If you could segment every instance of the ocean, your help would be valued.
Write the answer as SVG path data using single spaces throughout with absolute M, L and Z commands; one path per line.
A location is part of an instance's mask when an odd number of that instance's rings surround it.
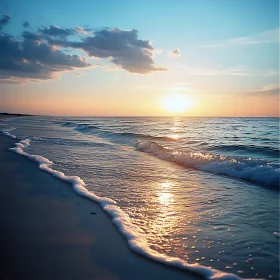
M 71 183 L 77 193 L 98 202 L 111 218 L 116 227 L 127 240 L 129 246 L 133 251 L 166 264 L 198 272 L 208 278 L 219 278 L 217 271 L 228 273 L 233 277 L 279 279 L 279 118 L 205 118 L 171 117 L 114 117 L 109 118 L 93 117 L 36 117 L 12 118 L 1 123 L 0 129 L 5 134 L 18 140 L 18 144 L 10 149 L 40 164 L 40 169 Z

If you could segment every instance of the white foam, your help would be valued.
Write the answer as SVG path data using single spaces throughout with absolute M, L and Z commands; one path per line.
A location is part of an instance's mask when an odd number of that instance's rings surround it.
M 181 259 L 164 255 L 152 250 L 146 240 L 144 232 L 132 223 L 128 215 L 116 205 L 116 202 L 107 197 L 100 197 L 91 192 L 86 189 L 86 185 L 80 177 L 76 176 L 67 176 L 63 173 L 57 170 L 52 169 L 51 166 L 53 162 L 44 157 L 37 155 L 30 155 L 23 150 L 31 144 L 29 138 L 16 143 L 16 147 L 9 149 L 32 160 L 39 163 L 39 168 L 64 181 L 71 183 L 76 193 L 93 201 L 98 202 L 104 211 L 111 217 L 114 224 L 127 240 L 130 248 L 137 253 L 164 264 L 187 271 L 193 272 L 207 279 L 216 280 L 223 280 L 240 279 L 239 277 L 233 274 L 223 272 L 197 264 L 189 264 Z
M 154 142 L 146 141 L 138 141 L 136 148 L 141 151 L 152 154 L 161 159 L 179 164 L 188 167 L 203 171 L 207 171 L 215 174 L 219 174 L 250 181 L 266 186 L 274 188 L 279 188 L 279 183 L 280 171 L 279 167 L 272 163 L 262 160 L 247 158 L 208 154 L 199 152 L 183 152 L 162 146 Z
M 15 130 L 15 128 L 7 128 L 9 129 L 5 128 L 7 129 L 2 130 L 2 133 L 5 135 L 15 139 L 18 138 L 16 136 L 10 133 L 10 131 Z
M 2 131 L 4 135 L 8 136 L 15 139 L 16 137 L 16 136 L 7 131 Z

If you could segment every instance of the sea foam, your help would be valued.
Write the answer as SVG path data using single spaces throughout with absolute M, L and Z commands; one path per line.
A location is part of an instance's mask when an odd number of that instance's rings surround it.
M 2 132 L 3 134 L 12 138 L 14 139 L 18 138 L 16 136 L 10 133 L 12 130 L 15 130 L 15 128 L 8 128 L 10 129 L 6 129 L 2 130 Z
M 126 239 L 130 248 L 135 252 L 139 254 L 154 260 L 154 261 L 187 271 L 190 271 L 207 279 L 219 280 L 241 279 L 237 276 L 230 273 L 225 273 L 215 269 L 210 268 L 197 264 L 188 264 L 187 262 L 175 257 L 170 257 L 159 253 L 151 249 L 146 239 L 143 231 L 132 223 L 131 220 L 127 214 L 117 206 L 116 202 L 110 198 L 98 196 L 87 190 L 85 182 L 79 176 L 68 176 L 61 172 L 52 168 L 53 162 L 46 158 L 39 155 L 32 155 L 24 151 L 31 143 L 30 139 L 25 139 L 15 144 L 17 146 L 9 149 L 12 151 L 26 157 L 31 160 L 39 164 L 39 168 L 44 171 L 49 173 L 58 178 L 71 184 L 75 192 L 80 195 L 100 204 L 101 208 L 111 217 L 114 224 Z
M 2 131 L 4 135 L 8 136 L 12 138 L 16 139 L 16 136 L 12 134 L 8 131 Z
M 199 152 L 184 152 L 174 149 L 162 146 L 155 142 L 145 141 L 138 141 L 136 147 L 140 151 L 152 154 L 158 158 L 178 164 L 186 167 L 209 172 L 220 175 L 224 175 L 229 177 L 241 179 L 256 183 L 268 187 L 277 189 L 279 188 L 280 172 L 279 164 L 272 163 L 264 160 L 241 157 L 233 157 L 222 155 L 217 155 Z

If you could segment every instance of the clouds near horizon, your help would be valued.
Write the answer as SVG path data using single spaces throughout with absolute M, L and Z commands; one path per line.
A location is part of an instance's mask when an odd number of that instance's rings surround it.
M 122 30 L 118 28 L 95 31 L 79 27 L 71 28 L 63 28 L 53 25 L 49 25 L 51 26 L 38 28 L 36 32 L 23 31 L 21 39 L 18 39 L 11 35 L 4 33 L 0 33 L 0 78 L 1 82 L 17 82 L 27 80 L 42 80 L 51 79 L 57 77 L 57 73 L 78 68 L 86 68 L 92 66 L 89 62 L 87 58 L 102 58 L 107 59 L 118 67 L 123 69 L 130 73 L 145 74 L 153 72 L 167 70 L 164 68 L 155 66 L 153 58 L 154 50 L 150 40 L 143 40 L 138 38 L 138 30 L 134 29 L 130 30 Z M 68 54 L 66 50 L 76 50 L 80 50 L 85 52 L 85 56 Z M 0 22 L 0 28 L 9 22 L 10 16 L 4 15 Z M 22 26 L 26 28 L 30 24 L 26 21 Z
M 267 85 L 262 87 L 261 89 L 255 90 L 244 92 L 241 93 L 243 94 L 257 96 L 274 96 L 279 98 L 280 88 L 279 84 L 270 84 L 272 85 Z

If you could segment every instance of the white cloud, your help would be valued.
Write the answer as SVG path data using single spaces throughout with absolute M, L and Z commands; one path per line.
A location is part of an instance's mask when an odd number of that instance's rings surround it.
M 269 84 L 271 85 L 266 85 L 261 88 L 262 89 L 255 90 L 244 92 L 243 91 L 243 95 L 244 93 L 248 95 L 258 95 L 275 96 L 279 96 L 279 88 L 280 90 L 279 84 Z
M 280 72 L 276 69 L 251 69 L 243 66 L 227 67 L 226 67 L 219 65 L 212 67 L 193 67 L 195 68 L 189 67 L 184 67 L 188 74 L 194 75 L 209 76 L 278 76 Z
M 172 56 L 179 57 L 181 53 L 179 48 L 175 48 L 177 49 L 174 49 L 168 52 L 169 55 Z
M 246 46 L 247 45 L 267 44 L 270 43 L 279 43 L 279 29 L 277 28 L 275 29 L 274 29 L 262 32 L 249 36 L 239 37 L 220 42 L 216 43 L 198 46 L 198 47 L 203 48 L 213 48 L 224 47 L 242 45 Z

